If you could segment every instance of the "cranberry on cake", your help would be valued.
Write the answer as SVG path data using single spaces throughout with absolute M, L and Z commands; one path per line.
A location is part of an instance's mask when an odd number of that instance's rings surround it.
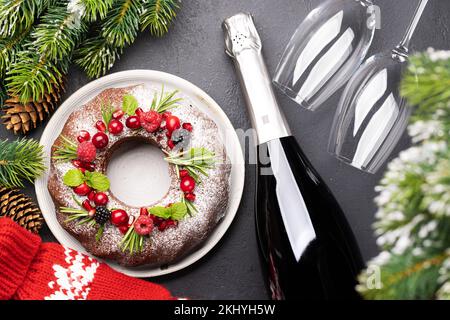
M 176 91 L 169 92 L 144 85 L 106 89 L 88 103 L 70 115 L 60 135 L 53 144 L 48 188 L 55 204 L 58 222 L 92 254 L 102 258 L 114 260 L 125 266 L 149 265 L 153 267 L 164 266 L 175 262 L 202 244 L 224 215 L 228 204 L 229 192 L 230 164 L 216 124 L 212 119 L 189 102 L 189 98 Z M 161 151 L 161 155 L 169 165 L 170 186 L 166 194 L 159 200 L 144 207 L 138 208 L 122 202 L 111 192 L 109 180 L 105 173 L 113 152 L 130 141 L 140 141 L 157 146 Z M 151 170 L 150 166 L 141 170 Z

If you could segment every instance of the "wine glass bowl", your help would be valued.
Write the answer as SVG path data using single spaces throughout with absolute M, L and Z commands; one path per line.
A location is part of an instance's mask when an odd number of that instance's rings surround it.
M 359 69 L 351 79 L 344 92 L 338 107 L 329 143 L 329 151 L 339 159 L 361 170 L 374 174 L 386 160 L 401 137 L 407 125 L 411 109 L 399 93 L 399 85 L 402 74 L 407 65 L 407 59 L 394 51 L 375 55 L 367 60 Z
M 329 0 L 311 12 L 297 29 L 286 48 L 278 67 L 273 82 L 279 89 L 296 102 L 307 109 L 315 110 L 349 80 L 351 76 L 357 69 L 363 61 L 372 42 L 376 26 L 375 12 L 372 2 L 368 0 Z
M 411 109 L 399 93 L 402 74 L 407 65 L 408 59 L 408 47 L 429 0 L 420 0 L 402 41 L 390 52 L 376 55 L 370 58 L 361 66 L 348 83 L 341 99 L 335 118 L 329 142 L 329 151 L 339 159 L 361 170 L 374 174 L 388 158 L 390 154 L 400 139 L 408 123 Z

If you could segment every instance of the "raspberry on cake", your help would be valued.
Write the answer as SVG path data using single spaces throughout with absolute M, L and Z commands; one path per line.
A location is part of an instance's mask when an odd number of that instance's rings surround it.
M 83 162 L 92 162 L 95 160 L 96 154 L 96 149 L 93 143 L 88 141 L 83 141 L 85 142 L 80 143 L 77 150 L 77 155 L 79 160 Z

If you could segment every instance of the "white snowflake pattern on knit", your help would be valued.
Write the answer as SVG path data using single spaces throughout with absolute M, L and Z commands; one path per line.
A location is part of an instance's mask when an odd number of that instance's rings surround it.
M 53 265 L 54 274 L 57 280 L 49 282 L 48 286 L 55 291 L 50 295 L 44 298 L 46 300 L 86 300 L 90 291 L 90 286 L 93 282 L 96 271 L 100 264 L 95 260 L 83 254 L 69 248 L 65 248 L 65 262 L 68 264 L 65 266 L 57 264 Z

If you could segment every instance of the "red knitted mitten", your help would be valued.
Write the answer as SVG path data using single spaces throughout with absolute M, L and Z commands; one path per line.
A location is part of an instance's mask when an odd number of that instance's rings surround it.
M 142 300 L 154 299 L 159 300 L 174 299 L 164 287 L 141 280 L 126 276 L 113 270 L 107 265 L 76 251 L 54 243 L 42 243 L 40 238 L 24 229 L 8 218 L 0 218 L 0 300 L 9 299 L 27 300 L 58 299 L 119 300 L 125 299 Z

